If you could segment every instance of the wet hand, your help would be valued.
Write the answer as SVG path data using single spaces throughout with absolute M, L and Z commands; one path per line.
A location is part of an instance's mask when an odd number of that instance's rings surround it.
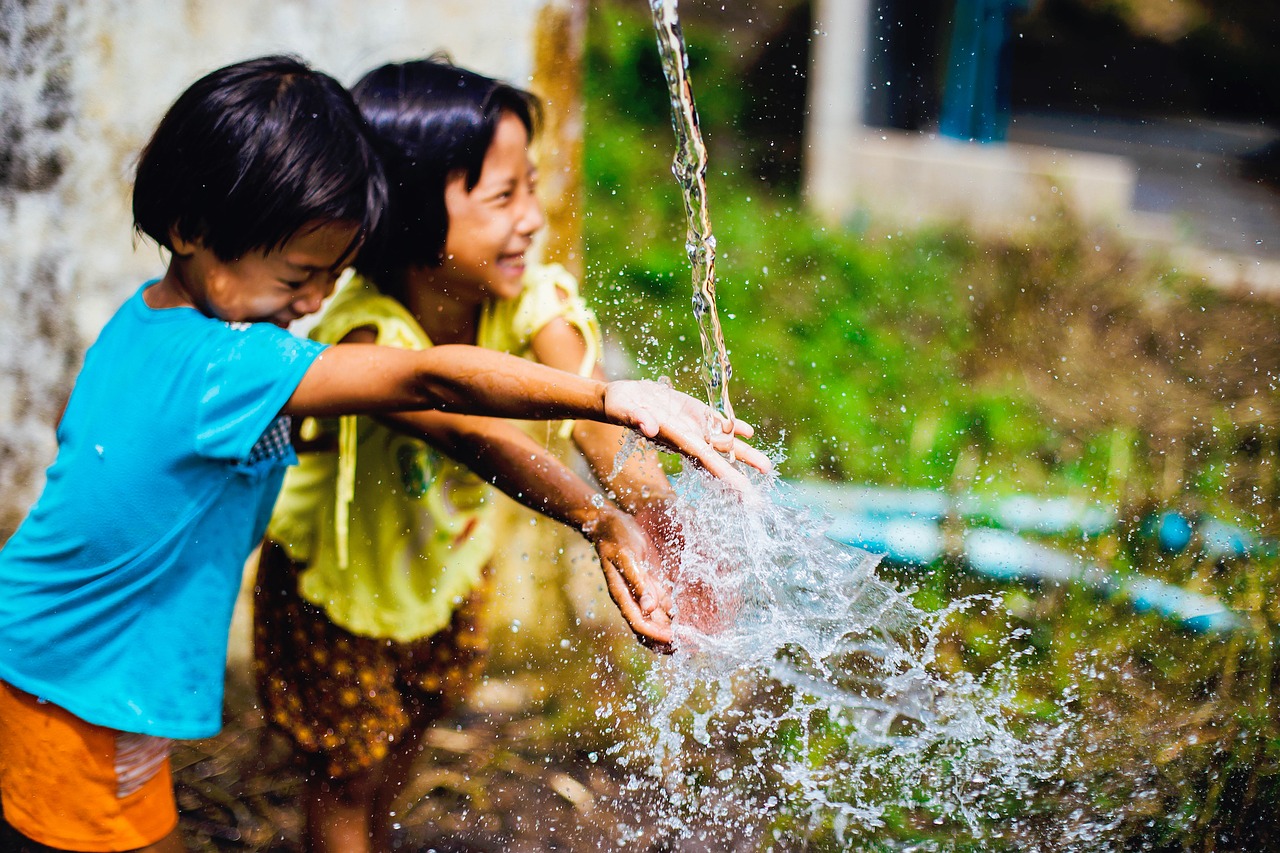
M 627 380 L 608 383 L 605 394 L 605 413 L 610 422 L 635 429 L 647 437 L 688 457 L 714 475 L 744 492 L 749 491 L 749 480 L 720 454 L 730 453 L 734 458 L 766 474 L 773 468 L 766 455 L 742 441 L 754 434 L 753 428 L 744 421 L 726 418 L 704 404 L 659 382 Z
M 670 590 L 673 603 L 672 618 L 676 625 L 689 627 L 702 634 L 711 635 L 718 634 L 733 623 L 741 608 L 741 600 L 733 580 L 735 568 L 708 554 L 694 542 L 691 552 L 695 565 L 715 566 L 714 580 L 687 577 L 682 569 L 682 559 L 688 543 L 674 507 L 667 498 L 648 501 L 636 510 L 633 516 L 652 544 L 658 555 L 658 573 L 664 588 Z
M 651 649 L 668 654 L 674 650 L 671 620 L 672 603 L 669 593 L 650 573 L 649 567 L 656 565 L 657 556 L 651 544 L 634 520 L 614 507 L 607 507 L 596 523 L 585 532 L 594 545 L 600 558 L 610 596 L 640 643 Z

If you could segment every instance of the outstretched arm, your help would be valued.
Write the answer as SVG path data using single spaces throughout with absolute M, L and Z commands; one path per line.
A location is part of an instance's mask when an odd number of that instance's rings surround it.
M 649 507 L 662 504 L 671 498 L 671 486 L 656 454 L 637 451 L 622 460 L 617 459 L 630 434 L 628 430 L 613 424 L 582 420 L 574 424 L 572 438 L 598 480 L 614 494 L 618 505 L 633 515 Z M 589 350 L 581 331 L 561 316 L 545 324 L 532 338 L 532 350 L 539 363 L 573 373 L 578 373 Z M 597 364 L 591 375 L 604 382 L 604 371 Z
M 771 466 L 765 456 L 740 440 L 752 436 L 752 427 L 740 421 L 729 423 L 703 403 L 655 382 L 629 381 L 606 383 L 546 367 L 516 357 L 469 346 L 449 345 L 416 352 L 368 344 L 347 344 L 328 348 L 311 366 L 283 410 L 293 415 L 327 415 L 418 410 L 434 410 L 509 418 L 594 420 L 629 427 L 692 459 L 717 476 L 746 487 L 746 480 L 720 453 L 728 453 L 763 471 Z
M 514 425 L 498 419 L 433 412 L 390 413 L 379 418 L 397 430 L 423 438 L 529 508 L 578 530 L 596 547 L 612 599 L 640 642 L 659 651 L 671 651 L 670 595 L 649 575 L 648 566 L 656 567 L 656 556 L 647 538 L 631 518 L 611 504 L 548 451 Z

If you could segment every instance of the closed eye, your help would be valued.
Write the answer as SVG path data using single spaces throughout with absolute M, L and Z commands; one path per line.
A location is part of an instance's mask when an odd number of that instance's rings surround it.
M 498 186 L 493 188 L 492 192 L 488 197 L 491 202 L 503 204 L 511 200 L 514 196 L 518 188 L 517 182 L 513 179 L 508 179 Z

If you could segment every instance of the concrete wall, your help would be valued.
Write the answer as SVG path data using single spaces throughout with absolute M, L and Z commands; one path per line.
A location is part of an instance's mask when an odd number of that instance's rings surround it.
M 979 230 L 1006 230 L 1032 224 L 1034 217 L 1063 201 L 1085 220 L 1120 226 L 1128 222 L 1136 180 L 1136 167 L 1124 157 L 1028 145 L 963 143 L 927 134 L 903 132 L 864 126 L 863 115 L 868 90 L 893 82 L 875 79 L 867 62 L 869 0 L 814 0 L 814 38 L 809 79 L 809 105 L 804 172 L 805 199 L 813 210 L 837 223 L 865 213 L 885 222 L 912 225 L 961 221 Z
M 576 265 L 582 263 L 576 211 L 581 139 L 580 62 L 585 0 L 170 0 L 0 0 L 0 541 L 12 531 L 38 493 L 54 450 L 53 426 L 85 349 L 113 309 L 144 280 L 163 272 L 164 260 L 153 244 L 133 240 L 129 190 L 136 154 L 168 105 L 197 77 L 228 62 L 272 52 L 294 52 L 348 84 L 374 65 L 447 49 L 456 62 L 537 90 L 548 99 L 548 128 L 539 157 L 550 204 L 546 255 Z
M 1064 205 L 1086 222 L 1120 228 L 1130 226 L 1137 171 L 1127 158 L 1065 149 L 1007 143 L 963 142 L 935 135 L 861 127 L 847 130 L 826 142 L 824 159 L 806 170 L 806 200 L 811 209 L 836 223 L 843 222 L 865 213 L 884 223 L 912 227 L 961 222 L 981 233 L 1009 232 L 1034 227 L 1038 219 Z

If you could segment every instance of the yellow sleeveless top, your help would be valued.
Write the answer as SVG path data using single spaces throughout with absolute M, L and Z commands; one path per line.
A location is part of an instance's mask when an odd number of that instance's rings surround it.
M 336 437 L 337 451 L 299 453 L 300 463 L 288 471 L 266 535 L 306 567 L 298 578 L 301 597 L 323 608 L 335 623 L 354 633 L 405 642 L 431 635 L 447 626 L 455 607 L 476 587 L 495 550 L 491 487 L 465 468 L 418 439 L 402 434 L 365 415 L 308 421 L 302 424 L 303 438 Z M 532 359 L 532 340 L 537 331 L 555 318 L 564 318 L 582 333 L 589 350 L 580 369 L 591 372 L 599 355 L 600 333 L 596 318 L 578 295 L 577 282 L 560 265 L 529 267 L 521 296 L 482 307 L 477 340 L 478 345 Z M 356 328 L 376 328 L 377 344 L 422 350 L 433 344 L 410 312 L 367 280 L 355 275 L 338 291 L 311 332 L 314 339 L 335 344 Z

